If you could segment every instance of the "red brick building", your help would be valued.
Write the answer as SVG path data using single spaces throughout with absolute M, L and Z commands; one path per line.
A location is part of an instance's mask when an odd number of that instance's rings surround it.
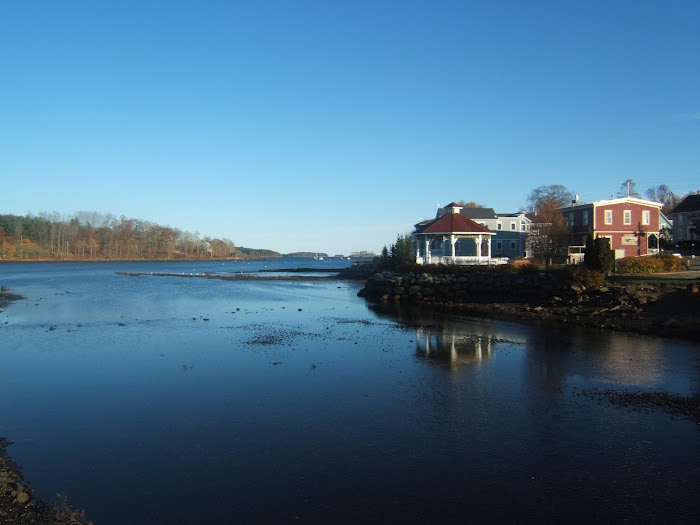
M 606 237 L 610 239 L 612 249 L 616 251 L 617 258 L 658 253 L 660 224 L 660 210 L 663 204 L 633 197 L 626 197 L 590 203 L 575 204 L 561 209 L 567 227 L 573 235 L 572 246 L 585 246 L 587 237 L 592 234 L 594 238 L 599 237 Z

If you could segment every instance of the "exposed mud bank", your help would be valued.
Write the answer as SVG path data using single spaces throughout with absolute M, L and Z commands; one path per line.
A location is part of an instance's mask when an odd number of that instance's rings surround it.
M 683 396 L 661 392 L 622 392 L 613 390 L 589 389 L 583 389 L 575 393 L 599 403 L 607 402 L 617 407 L 635 411 L 646 410 L 659 410 L 673 416 L 686 418 L 694 420 L 700 425 L 700 397 L 694 396 Z
M 4 291 L 0 293 L 0 308 L 8 306 L 11 302 L 24 299 L 22 296 L 8 292 Z
M 228 281 L 325 281 L 333 281 L 342 279 L 336 275 L 315 275 L 311 276 L 295 275 L 258 275 L 242 273 L 238 274 L 225 275 L 202 273 L 193 273 L 189 274 L 179 273 L 160 273 L 138 272 L 118 272 L 116 274 L 134 277 L 146 276 L 169 277 L 213 279 Z

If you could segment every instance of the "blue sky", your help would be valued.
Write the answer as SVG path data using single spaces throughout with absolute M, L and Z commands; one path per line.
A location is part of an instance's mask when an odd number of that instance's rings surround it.
M 586 201 L 609 198 L 628 177 L 636 180 L 639 191 L 662 183 L 681 194 L 700 189 L 700 2 L 694 1 L 353 1 L 51 1 L 0 2 L 0 214 L 94 211 L 146 220 L 213 237 L 228 237 L 238 245 L 289 252 L 299 250 L 340 253 L 366 249 L 378 251 L 423 218 L 435 216 L 436 206 L 455 200 L 476 201 L 503 213 L 521 210 L 531 190 L 541 185 L 564 184 Z

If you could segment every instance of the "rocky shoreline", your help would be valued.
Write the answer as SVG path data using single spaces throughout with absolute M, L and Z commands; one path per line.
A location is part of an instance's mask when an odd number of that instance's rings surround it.
M 510 275 L 486 271 L 460 275 L 450 274 L 432 275 L 428 274 L 383 272 L 375 274 L 367 280 L 365 287 L 358 295 L 375 302 L 416 305 L 430 309 L 457 311 L 470 315 L 520 321 L 564 324 L 658 336 L 700 340 L 700 319 L 696 313 L 700 306 L 700 295 L 696 278 L 683 283 L 674 282 L 651 284 L 642 282 L 608 283 L 603 286 L 587 288 L 583 285 L 565 284 L 552 274 Z
M 55 505 L 50 505 L 34 496 L 34 492 L 25 480 L 20 468 L 9 456 L 6 449 L 13 443 L 0 436 L 0 525 L 89 525 L 93 523 L 86 519 L 83 511 L 70 509 L 65 500 Z

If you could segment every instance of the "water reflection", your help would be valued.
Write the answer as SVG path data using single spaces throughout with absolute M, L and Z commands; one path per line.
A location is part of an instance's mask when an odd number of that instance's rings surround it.
M 491 337 L 464 334 L 456 325 L 446 327 L 432 326 L 419 326 L 416 330 L 416 355 L 434 360 L 440 363 L 452 365 L 477 364 L 483 360 L 491 358 Z
M 661 390 L 687 394 L 698 390 L 700 371 L 698 344 L 547 325 L 531 325 L 388 305 L 370 307 L 356 297 L 357 289 L 330 283 L 241 282 L 120 276 L 107 268 L 137 271 L 138 265 L 110 265 L 52 266 L 44 272 L 3 273 L 6 282 L 32 300 L 15 303 L 2 314 L 0 397 L 3 431 L 18 442 L 13 451 L 40 494 L 66 493 L 77 506 L 87 507 L 89 517 L 100 524 L 270 522 L 429 523 L 486 522 L 551 521 L 684 521 L 699 514 L 696 491 L 700 483 L 697 424 L 656 412 L 632 411 L 576 395 L 581 388 Z
M 496 346 L 505 347 L 524 347 L 522 327 L 508 323 L 492 322 L 488 320 L 448 314 L 421 308 L 395 305 L 375 305 L 372 309 L 377 316 L 390 319 L 411 330 L 415 330 L 416 337 L 415 341 L 416 355 L 434 362 L 455 367 L 463 365 L 477 365 L 492 358 Z

